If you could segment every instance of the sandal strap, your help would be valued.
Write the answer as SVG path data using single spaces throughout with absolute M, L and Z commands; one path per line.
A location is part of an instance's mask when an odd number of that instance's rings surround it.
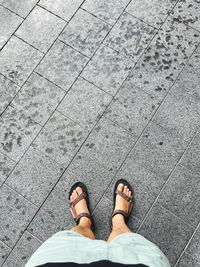
M 120 192 L 117 188 L 115 192 L 115 193 L 119 195 L 123 198 L 129 202 L 133 201 L 132 200 L 132 196 L 130 197 L 125 194 L 121 191 Z
M 91 221 L 91 217 L 90 214 L 86 213 L 80 213 L 75 219 L 76 222 L 79 222 L 82 217 L 86 217 L 90 219 Z
M 126 219 L 128 217 L 128 213 L 122 210 L 115 210 L 112 215 L 111 217 L 113 218 L 115 215 L 120 214 L 124 216 Z
M 77 195 L 79 196 L 75 199 L 69 202 L 70 203 L 70 207 L 75 207 L 76 204 L 81 201 L 81 200 L 86 198 L 86 194 L 83 192 L 79 195 Z

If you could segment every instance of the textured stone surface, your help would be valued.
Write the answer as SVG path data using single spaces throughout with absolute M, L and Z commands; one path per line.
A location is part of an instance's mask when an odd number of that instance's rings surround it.
M 200 261 L 194 258 L 189 254 L 184 252 L 182 256 L 178 262 L 176 266 L 177 267 L 186 267 L 190 266 L 195 267 L 200 267 Z
M 187 252 L 189 253 L 194 257 L 198 259 L 200 265 L 200 252 L 199 254 L 200 248 L 200 241 L 199 243 L 200 237 L 200 225 L 197 229 L 197 230 L 192 238 L 192 239 L 189 244 L 187 248 L 186 249 Z
M 41 53 L 21 40 L 14 36 L 9 40 L 9 41 L 5 47 L 0 51 L 0 73 L 4 75 L 8 78 L 15 82 L 19 85 L 22 85 L 37 65 L 42 57 L 42 53 Z
M 75 15 L 69 23 L 62 34 L 61 35 L 59 39 L 63 41 L 89 57 L 92 56 L 95 51 L 99 46 L 108 32 L 110 28 L 110 26 L 94 16 L 88 13 L 81 9 L 79 9 Z
M 27 201 L 14 191 L 6 186 L 7 185 L 3 185 L 0 189 L 0 239 L 6 244 L 11 247 L 13 247 L 17 241 L 32 219 L 37 210 L 37 208 L 29 202 Z M 6 215 L 9 213 L 9 216 Z
M 125 58 L 115 51 L 103 45 L 102 45 L 92 59 L 88 64 L 81 75 L 82 77 L 91 82 L 105 91 L 114 96 L 130 72 L 134 64 L 130 60 Z
M 0 186 L 3 183 L 11 172 L 15 165 L 15 162 L 10 159 L 1 153 L 0 154 Z
M 66 24 L 67 23 L 49 12 L 38 6 L 36 6 L 19 28 L 16 33 L 16 35 L 35 47 L 41 51 L 45 53 L 50 47 L 54 41 L 58 36 Z
M 58 110 L 67 117 L 68 117 L 83 127 L 89 128 L 93 127 L 96 122 L 102 114 L 108 105 L 112 98 L 112 97 L 105 92 L 95 86 L 82 78 L 78 78 L 78 79 L 74 84 L 69 92 L 65 97 L 59 106 Z
M 9 107 L 3 114 L 0 118 L 0 151 L 7 155 L 12 159 L 15 161 L 19 160 L 20 158 L 26 150 L 38 133 L 41 127 L 23 114 L 17 111 L 11 107 Z
M 35 6 L 38 1 L 39 0 L 17 0 L 19 1 L 13 0 L 4 0 L 2 1 L 1 1 L 3 6 L 7 7 L 9 9 L 15 13 L 23 17 L 26 17 L 34 6 Z
M 6 259 L 11 250 L 11 249 L 2 242 L 0 240 L 0 262 L 1 266 Z
M 137 62 L 137 61 L 146 47 L 147 47 L 156 31 L 150 26 L 144 23 L 138 19 L 127 13 L 123 13 L 122 15 L 110 32 L 106 38 L 105 42 L 104 43 L 117 51 L 130 58 L 135 62 Z
M 47 121 L 52 114 L 55 109 L 65 95 L 65 91 L 59 88 L 36 73 L 33 73 L 20 91 L 16 96 L 12 102 L 12 105 L 17 109 L 21 111 L 28 116 L 38 123 L 42 125 Z
M 37 69 L 37 73 L 38 72 L 41 74 L 46 78 L 62 88 L 67 91 L 73 83 L 86 64 L 88 60 L 86 57 L 74 50 L 72 48 L 65 44 L 59 41 L 56 41 L 56 42 L 46 55 L 45 57 L 40 64 Z

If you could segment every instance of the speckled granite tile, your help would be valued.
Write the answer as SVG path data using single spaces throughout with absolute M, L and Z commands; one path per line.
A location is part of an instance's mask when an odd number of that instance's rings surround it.
M 81 7 L 105 21 L 112 25 L 114 24 L 117 19 L 118 19 L 122 12 L 125 8 L 129 2 L 129 0 L 95 0 L 97 1 L 90 0 L 86 0 Z
M 134 149 L 129 156 L 135 159 L 135 163 L 142 165 L 147 171 L 154 173 L 159 177 L 166 180 L 182 155 L 187 145 L 187 143 L 177 137 L 170 132 L 151 122 L 143 133 L 141 137 L 137 143 Z
M 177 264 L 176 267 L 200 267 L 200 261 L 194 258 L 189 254 L 184 252 Z
M 1 6 L 0 7 L 0 31 L 1 35 L 0 42 L 0 50 L 3 46 L 6 42 L 7 42 L 11 35 L 12 35 L 23 20 L 23 19 L 18 16 L 7 9 Z
M 6 183 L 8 185 L 19 193 L 24 197 L 29 200 L 36 205 L 40 206 L 48 195 L 51 190 L 60 177 L 64 169 L 59 165 L 40 152 L 30 147 L 24 155 L 12 173 L 7 180 Z
M 111 48 L 112 48 L 131 59 L 135 62 L 137 62 L 143 52 L 150 42 L 156 32 L 155 29 L 136 18 L 126 12 L 125 11 L 109 33 L 104 42 L 105 44 Z
M 38 6 L 36 6 L 30 14 L 25 20 L 19 28 L 16 33 L 16 35 L 35 47 L 41 51 L 41 52 L 46 53 L 54 41 L 58 36 L 66 24 L 66 22 L 49 12 L 42 8 Z
M 190 57 L 182 75 L 184 79 L 185 78 L 186 79 L 187 77 L 184 77 L 186 73 L 187 75 L 188 73 L 194 75 L 194 78 L 192 78 L 196 80 L 200 79 L 200 54 L 197 52 L 196 52 Z M 188 91 L 187 87 L 183 89 L 187 90 L 188 93 L 195 92 L 194 94 L 200 93 L 199 92 L 198 87 L 198 85 L 196 89 L 196 86 L 195 86 L 191 88 L 191 85 Z
M 160 100 L 162 100 L 168 92 L 178 76 L 184 66 L 175 56 L 172 57 L 162 56 L 156 51 L 151 48 L 149 48 L 144 54 L 139 61 L 131 73 L 128 79 L 133 85 L 138 87 L 142 89 L 153 96 L 157 97 Z
M 87 136 L 88 132 L 78 125 L 58 112 L 55 112 L 49 120 L 36 139 L 33 144 L 33 146 L 48 156 L 53 159 L 58 163 L 67 168 L 67 166 L 82 144 Z
M 14 191 L 5 185 L 3 185 L 0 189 L 0 239 L 6 244 L 11 247 L 13 247 L 35 214 L 37 210 L 36 206 L 32 205 L 31 203 L 27 201 Z
M 115 170 L 117 169 L 125 158 L 128 153 L 136 140 L 136 137 L 132 135 L 109 120 L 104 117 L 102 117 L 86 141 L 84 145 L 80 150 L 84 153 L 88 153 L 89 156 L 107 168 Z
M 26 17 L 31 10 L 36 4 L 39 1 L 37 0 L 16 0 L 3 0 L 2 3 L 2 5 L 6 7 L 15 13 L 23 17 Z
M 0 151 L 8 156 L 15 161 L 18 161 L 38 133 L 41 127 L 23 114 L 22 114 L 11 107 L 10 107 L 6 109 L 6 110 L 0 118 Z
M 135 158 L 131 153 L 123 164 L 121 168 L 118 172 L 108 189 L 106 190 L 105 195 L 108 198 L 113 202 L 113 194 L 110 193 L 113 192 L 115 183 L 122 178 L 127 180 L 131 185 L 133 189 L 134 193 L 134 200 L 133 215 L 137 217 L 139 220 L 143 220 L 156 198 L 160 192 L 165 182 L 162 176 L 157 176 L 149 171 L 148 171 L 142 166 L 137 162 L 135 162 Z
M 0 96 L 1 94 L 0 103 L 0 114 L 3 113 L 6 108 L 14 97 L 17 92 L 18 90 L 19 92 L 20 87 L 19 87 L 11 81 L 2 75 L 0 73 Z
M 56 86 L 42 77 L 36 73 L 33 73 L 23 87 L 19 92 L 12 102 L 12 106 L 21 111 L 28 116 L 41 125 L 45 124 L 65 94 L 65 91 Z
M 0 185 L 4 182 L 11 172 L 15 165 L 15 162 L 10 159 L 1 153 L 0 154 Z
M 200 265 L 200 252 L 199 254 L 200 248 L 200 224 L 197 230 L 192 238 L 192 239 L 186 249 L 187 252 L 191 254 L 191 255 L 197 259 L 198 259 Z
M 67 91 L 73 83 L 86 64 L 89 59 L 83 55 L 72 49 L 72 48 L 65 44 L 59 41 L 56 41 L 56 42 L 49 51 L 36 70 L 46 78 L 62 88 Z
M 11 251 L 11 249 L 2 242 L 0 240 L 0 265 L 4 264 L 2 263 L 4 262 Z
M 84 78 L 112 95 L 116 93 L 127 77 L 131 70 L 134 65 L 134 63 L 128 59 L 127 59 L 112 49 L 102 45 L 92 59 L 88 64 L 81 75 Z
M 22 85 L 37 65 L 41 59 L 42 57 L 42 53 L 27 44 L 21 40 L 14 36 L 13 36 L 0 52 L 0 72 L 8 78 L 15 82 L 19 85 Z
M 105 92 L 88 82 L 81 78 L 78 79 L 74 84 L 71 89 L 58 107 L 58 111 L 59 111 L 76 122 L 83 127 L 91 129 L 102 114 L 111 100 L 113 98 Z
M 120 89 L 115 98 L 110 105 L 106 111 L 105 116 L 119 125 L 128 131 L 132 133 L 137 136 L 139 136 L 155 112 L 159 105 L 159 100 L 155 97 L 148 94 L 141 89 L 136 87 L 131 83 L 127 81 L 123 85 Z
M 81 9 L 79 9 L 75 15 L 69 23 L 62 34 L 61 35 L 59 39 L 73 47 L 84 54 L 89 57 L 93 55 L 93 54 L 99 46 L 110 29 L 110 26 L 102 21 L 96 17 L 88 13 Z
M 19 267 L 24 266 L 32 255 L 39 247 L 42 243 L 42 242 L 30 234 L 29 232 L 25 231 L 25 232 L 20 239 L 11 253 L 7 259 L 3 267 L 14 267 L 12 266 Z
M 182 62 L 185 62 L 192 54 L 198 45 L 200 41 L 200 33 L 194 29 L 191 28 L 180 22 L 173 17 L 169 16 L 162 26 L 153 40 L 151 44 L 151 46 L 156 48 L 160 53 L 169 57 L 174 56 L 178 59 L 182 60 Z
M 157 202 L 164 207 L 172 212 L 187 223 L 195 227 L 198 225 L 200 216 L 200 204 L 199 200 L 200 182 L 200 176 L 195 174 L 181 166 L 177 166 L 171 177 L 159 198 Z
M 163 208 L 156 204 L 155 204 L 138 233 L 142 235 L 158 246 L 165 253 L 169 260 L 172 266 L 175 264 L 184 248 L 191 237 L 194 229 L 189 226 L 182 221 L 178 218 Z
M 176 6 L 173 10 L 171 14 L 173 16 L 184 23 L 198 30 L 200 30 L 200 14 L 199 10 L 200 6 L 199 0 L 179 0 Z
M 53 13 L 66 20 L 69 21 L 74 14 L 82 3 L 84 1 L 82 0 L 78 0 L 74 1 L 68 0 L 62 1 L 64 0 L 57 0 L 56 2 L 53 0 L 40 0 L 39 5 L 40 5 Z
M 177 1 L 175 0 L 150 0 L 152 1 L 146 0 L 141 1 L 139 0 L 132 0 L 126 9 L 127 13 L 128 12 L 139 19 L 154 27 L 159 28 L 162 23 L 163 23 L 169 12 L 174 6 Z

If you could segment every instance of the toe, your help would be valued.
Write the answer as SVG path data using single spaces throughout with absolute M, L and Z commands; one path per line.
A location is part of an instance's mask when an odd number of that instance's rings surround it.
M 74 190 L 72 195 L 74 199 L 77 198 L 78 194 L 77 194 L 76 190 Z
M 129 197 L 131 197 L 131 191 L 129 191 Z
M 117 188 L 119 191 L 123 191 L 124 185 L 121 183 L 120 183 Z
M 127 193 L 127 185 L 126 187 L 125 185 L 123 193 L 124 192 L 126 195 Z
M 81 187 L 77 187 L 76 190 L 76 191 L 78 194 L 79 196 L 83 191 Z

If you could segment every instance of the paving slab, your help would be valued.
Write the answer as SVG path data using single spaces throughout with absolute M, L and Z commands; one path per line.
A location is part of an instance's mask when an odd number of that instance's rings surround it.
M 12 37 L 7 44 L 0 52 L 0 73 L 2 74 L 17 84 L 21 86 L 26 80 L 31 73 L 35 68 L 41 59 L 43 54 L 21 40 L 14 36 L 12 36 Z
M 68 44 L 85 55 L 89 57 L 91 57 L 99 46 L 107 34 L 110 29 L 110 26 L 101 20 L 94 16 L 81 9 L 79 9 L 72 19 L 68 24 L 63 32 L 59 38 L 61 40 L 67 44 Z
M 91 129 L 103 113 L 112 99 L 110 95 L 100 89 L 82 78 L 78 78 L 74 84 L 71 89 L 67 94 L 58 107 L 58 111 L 59 111 L 67 117 L 71 119 L 83 127 L 89 130 Z
M 69 21 L 74 14 L 82 3 L 84 1 L 82 0 L 78 0 L 74 1 L 68 0 L 62 1 L 64 0 L 57 0 L 56 2 L 53 0 L 40 0 L 39 5 L 40 5 L 53 13 L 67 21 Z
M 0 189 L 0 212 L 0 237 L 1 241 L 2 241 L 10 247 L 13 247 L 28 225 L 32 219 L 35 214 L 37 210 L 36 206 L 27 201 L 17 193 L 5 185 L 3 185 Z M 6 215 L 9 213 L 9 216 Z
M 0 49 L 2 48 L 16 30 L 21 23 L 22 23 L 23 19 L 18 16 L 7 9 L 1 6 L 0 7 L 0 32 L 1 36 L 0 43 Z
M 23 114 L 17 111 L 14 108 L 10 107 L 5 111 L 0 118 L 0 151 L 15 161 L 18 161 L 30 145 L 31 143 L 38 133 L 41 127 L 39 125 Z
M 0 240 L 0 263 L 2 266 L 3 262 L 4 262 L 11 251 L 11 249 L 6 245 L 2 242 Z
M 19 110 L 28 116 L 40 125 L 44 125 L 52 114 L 66 93 L 64 90 L 56 86 L 47 80 L 36 73 L 33 73 L 29 78 L 13 100 L 12 102 L 12 106 Z
M 16 33 L 16 35 L 25 41 L 39 50 L 44 53 L 48 52 L 47 51 L 61 32 L 64 27 L 66 24 L 66 22 L 49 12 L 42 8 L 38 6 L 36 6 L 32 11 L 28 17 L 27 17 L 19 28 Z
M 62 42 L 58 41 L 55 42 L 55 43 L 48 52 L 36 70 L 36 71 L 42 75 L 50 81 L 59 86 L 63 89 L 67 91 L 68 91 L 71 86 L 78 76 L 86 64 L 88 60 L 88 58 L 81 54 Z
M 75 155 L 84 141 L 87 136 L 88 132 L 81 127 L 77 124 L 64 116 L 58 112 L 55 112 L 48 122 L 42 130 L 34 142 L 33 145 L 36 149 L 42 152 L 60 164 L 64 167 L 68 167 L 67 166 Z
M 0 154 L 0 185 L 5 181 L 13 169 L 16 163 L 1 153 Z
M 6 183 L 8 185 L 22 195 L 22 196 L 38 206 L 40 206 L 48 195 L 60 177 L 64 169 L 59 165 L 40 152 L 30 147 L 24 155 L 12 173 L 7 180 Z
M 126 11 L 141 20 L 150 25 L 154 27 L 159 28 L 167 17 L 169 13 L 174 6 L 177 1 L 175 0 L 150 0 L 152 1 L 146 0 L 142 1 L 138 0 L 132 0 L 126 9 Z
M 191 237 L 194 229 L 186 224 L 177 217 L 172 214 L 168 211 L 156 204 L 155 204 L 153 208 L 147 217 L 144 223 L 141 227 L 138 233 L 142 235 L 155 244 L 165 253 L 169 260 L 172 266 L 176 263 L 182 251 Z
M 98 87 L 102 89 L 112 95 L 115 95 L 127 77 L 131 70 L 134 65 L 132 61 L 124 57 L 117 52 L 110 48 L 103 45 L 101 45 L 92 59 L 88 64 L 80 76 L 91 82 Z
M 129 14 L 125 12 L 124 12 L 119 19 L 112 29 L 109 33 L 104 42 L 105 44 L 111 48 L 112 48 L 131 59 L 135 62 L 137 62 L 141 55 L 149 44 L 153 37 L 156 32 L 155 29 L 136 18 Z
M 19 15 L 24 18 L 25 17 L 27 16 L 32 9 L 36 4 L 39 1 L 37 0 L 28 0 L 30 1 L 24 0 L 17 0 L 19 1 L 11 0 L 3 0 L 2 3 L 3 6 L 9 9 L 15 13 Z
M 177 267 L 186 267 L 190 266 L 195 267 L 200 267 L 200 261 L 199 261 L 191 256 L 190 254 L 184 252 L 182 256 L 178 262 L 176 266 Z
M 200 241 L 199 243 L 200 237 L 200 225 L 197 229 L 197 230 L 191 240 L 189 244 L 186 249 L 187 252 L 197 259 L 198 259 L 199 265 L 200 263 L 200 252 L 199 254 L 200 246 Z
M 114 24 L 121 14 L 129 2 L 131 0 L 99 0 L 95 1 L 91 0 L 86 0 L 81 7 L 105 21 L 112 25 Z
M 14 267 L 12 266 L 19 267 L 24 266 L 33 253 L 37 250 L 42 243 L 42 242 L 29 233 L 30 232 L 25 231 L 24 233 L 7 259 L 3 265 L 3 267 Z
M 106 117 L 122 127 L 136 136 L 140 135 L 159 106 L 160 102 L 157 98 L 148 94 L 140 88 L 138 88 L 128 81 L 126 81 L 120 89 L 110 105 L 109 106 L 104 115 Z

